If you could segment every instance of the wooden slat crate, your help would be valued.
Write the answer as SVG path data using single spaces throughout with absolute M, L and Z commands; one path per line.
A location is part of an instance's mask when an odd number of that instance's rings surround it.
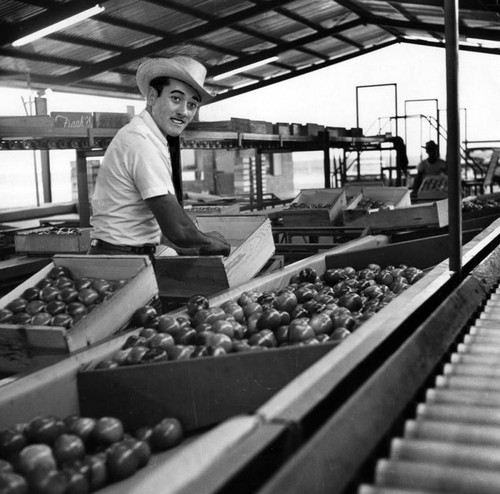
M 90 234 L 91 228 L 73 228 L 46 227 L 17 232 L 14 238 L 16 252 L 21 254 L 32 255 L 52 255 L 60 253 L 86 253 L 90 246 Z
M 342 221 L 342 211 L 346 206 L 346 195 L 344 189 L 302 189 L 295 199 L 291 203 L 288 208 L 282 211 L 283 225 L 286 227 L 299 227 L 308 226 L 313 227 L 330 226 L 338 224 Z M 328 205 L 328 207 L 323 206 Z
M 231 246 L 231 252 L 228 257 L 218 256 L 157 256 L 155 270 L 157 275 L 160 297 L 187 298 L 195 294 L 202 293 L 210 295 L 229 288 L 237 286 L 249 280 L 258 273 L 274 253 L 275 249 L 270 220 L 265 216 L 235 215 L 226 216 L 222 215 L 196 217 L 198 226 L 204 232 L 216 231 L 224 236 Z
M 127 283 L 115 292 L 110 299 L 100 304 L 72 327 L 68 329 L 63 327 L 7 324 L 0 324 L 0 332 L 5 331 L 21 334 L 25 339 L 27 348 L 36 349 L 37 352 L 72 352 L 90 345 L 112 335 L 126 326 L 135 310 L 151 301 L 159 293 L 151 261 L 147 256 L 86 256 L 56 255 L 48 265 L 0 299 L 0 308 L 4 308 L 8 303 L 22 295 L 26 289 L 34 286 L 49 274 L 54 267 L 61 266 L 68 268 L 75 279 L 84 277 L 111 280 L 127 279 Z M 11 360 L 6 363 L 10 372 L 14 371 Z M 2 370 L 3 356 L 0 354 L 0 370 Z

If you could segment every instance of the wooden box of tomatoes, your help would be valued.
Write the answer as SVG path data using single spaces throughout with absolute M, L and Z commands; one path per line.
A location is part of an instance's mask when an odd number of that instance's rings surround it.
M 76 228 L 58 227 L 55 226 L 51 227 L 43 227 L 19 232 L 14 236 L 15 246 L 15 251 L 20 254 L 33 255 L 51 256 L 55 254 L 86 253 L 90 246 L 90 234 L 91 228 Z
M 340 223 L 342 219 L 342 211 L 346 206 L 346 195 L 344 189 L 302 189 L 295 199 L 291 202 L 288 208 L 282 211 L 283 226 L 288 227 L 325 227 L 335 225 Z
M 0 370 L 9 371 L 23 367 L 28 353 L 39 352 L 71 352 L 88 346 L 112 335 L 127 325 L 136 309 L 150 302 L 159 293 L 151 261 L 147 256 L 94 256 L 56 255 L 48 265 L 0 299 L 0 334 L 15 336 L 16 350 L 3 346 L 0 352 Z
M 181 299 L 186 299 L 195 294 L 201 293 L 209 295 L 238 286 L 254 277 L 265 265 L 275 252 L 275 246 L 270 221 L 266 216 L 258 215 L 215 215 L 197 217 L 196 222 L 199 228 L 205 232 L 215 231 L 223 235 L 232 248 L 229 257 L 217 256 L 166 256 L 160 255 L 156 257 L 155 271 L 157 275 L 160 296 Z
M 335 344 L 326 343 L 318 345 L 299 346 L 230 354 L 218 357 L 206 357 L 106 369 L 89 368 L 78 373 L 77 380 L 80 413 L 89 416 L 112 415 L 122 419 L 125 425 L 133 430 L 141 426 L 157 423 L 162 417 L 173 416 L 178 418 L 187 432 L 215 425 L 235 415 L 253 413 L 278 391 L 333 348 Z

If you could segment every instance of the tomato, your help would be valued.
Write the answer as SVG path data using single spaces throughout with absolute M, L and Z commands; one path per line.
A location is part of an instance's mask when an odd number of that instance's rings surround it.
M 12 428 L 7 428 L 0 431 L 0 456 L 4 458 L 8 458 L 22 450 L 28 443 L 26 436 L 21 432 Z
M 233 327 L 233 340 L 240 340 L 244 338 L 246 333 L 246 326 L 236 321 L 231 322 L 231 323 Z
M 339 300 L 339 305 L 348 309 L 352 312 L 358 311 L 362 308 L 363 304 L 361 297 L 356 293 L 345 293 Z
M 234 342 L 233 343 L 233 352 L 237 352 L 237 353 L 241 352 L 245 352 L 251 350 L 252 348 L 249 344 L 247 340 L 239 340 Z
M 46 277 L 44 278 L 43 278 L 36 283 L 36 287 L 40 289 L 40 290 L 48 286 L 52 286 L 54 284 L 54 280 Z
M 14 469 L 11 463 L 5 460 L 1 459 L 0 460 L 0 472 L 12 472 Z
M 165 418 L 153 427 L 151 438 L 151 443 L 154 448 L 161 451 L 169 449 L 176 446 L 182 442 L 183 438 L 183 429 L 179 420 L 175 418 Z
M 74 287 L 74 281 L 68 277 L 62 276 L 58 278 L 57 278 L 53 286 L 54 286 L 60 290 L 64 289 L 65 288 L 70 288 Z
M 323 313 L 313 315 L 310 320 L 309 323 L 314 332 L 316 336 L 323 334 L 330 334 L 333 330 L 333 322 L 331 318 L 327 314 Z
M 124 439 L 123 443 L 130 447 L 133 452 L 136 456 L 138 460 L 138 468 L 142 468 L 149 462 L 151 455 L 151 448 L 148 441 L 143 440 L 139 440 L 134 438 Z
M 84 417 L 76 416 L 71 422 L 67 424 L 67 433 L 75 435 L 79 437 L 85 442 L 89 440 L 96 425 L 96 419 L 89 417 Z
M 61 300 L 54 299 L 45 305 L 45 303 L 41 301 L 37 301 L 31 302 L 28 305 L 27 310 L 31 303 L 32 304 L 39 302 L 43 306 L 39 309 L 41 310 L 45 308 L 46 312 L 47 312 L 54 316 L 58 314 L 64 313 L 66 309 L 66 304 Z
M 50 303 L 48 304 L 41 300 L 34 300 L 29 302 L 26 306 L 25 311 L 30 314 L 34 315 L 46 309 L 46 306 L 50 305 Z M 60 301 L 53 301 L 56 303 L 60 302 L 63 306 L 62 310 L 64 311 L 65 307 L 64 303 Z
M 40 288 L 35 286 L 36 287 L 31 287 L 26 289 L 23 293 L 21 297 L 25 299 L 29 302 L 34 300 L 38 300 L 40 292 Z
M 194 344 L 197 335 L 197 331 L 191 327 L 180 327 L 177 333 L 173 335 L 175 343 L 182 345 L 189 345 Z
M 208 299 L 205 295 L 201 294 L 197 294 L 190 297 L 186 304 L 186 309 L 189 316 L 193 316 L 200 310 L 209 308 L 209 303 Z
M 144 426 L 142 427 L 141 427 L 135 431 L 134 436 L 137 440 L 141 441 L 145 441 L 149 443 L 150 444 L 153 427 Z
M 121 348 L 121 349 L 125 349 L 130 348 L 137 346 L 146 346 L 147 342 L 146 338 L 137 334 L 128 337 L 123 344 Z
M 228 352 L 222 347 L 220 346 L 209 346 L 211 347 L 207 347 L 207 356 L 218 357 L 222 356 L 227 355 Z
M 191 358 L 195 348 L 194 346 L 180 345 L 170 345 L 165 349 L 170 360 L 185 360 Z
M 339 343 L 344 339 L 350 335 L 351 333 L 347 328 L 343 327 L 338 327 L 340 328 L 335 328 L 331 335 L 330 336 L 330 341 L 336 342 Z
M 91 285 L 91 280 L 85 277 L 82 277 L 76 280 L 74 285 L 76 290 L 79 291 L 83 289 L 89 288 Z
M 229 301 L 227 302 L 226 302 L 220 306 L 226 313 L 232 315 L 237 322 L 242 323 L 243 323 L 245 319 L 245 315 L 243 309 L 240 305 L 233 301 Z
M 243 306 L 243 309 L 245 317 L 248 318 L 253 314 L 263 312 L 263 308 L 258 302 L 254 301 L 250 302 Z
M 83 458 L 86 452 L 83 440 L 78 436 L 74 434 L 63 434 L 57 438 L 53 446 L 53 454 L 59 464 L 76 460 Z
M 257 312 L 250 315 L 248 317 L 246 321 L 246 327 L 247 325 L 245 336 L 249 336 L 259 331 L 258 322 L 260 318 L 261 313 Z
M 10 322 L 12 324 L 18 324 L 22 325 L 31 323 L 33 317 L 32 315 L 25 312 L 21 312 L 17 313 L 14 313 Z
M 233 325 L 231 321 L 225 320 L 216 320 L 212 325 L 212 332 L 217 333 L 224 334 L 231 338 L 233 338 L 235 333 Z
M 10 472 L 2 471 L 0 474 L 0 493 L 5 494 L 28 494 L 28 485 L 26 479 L 22 476 L 14 472 Z
M 100 297 L 98 292 L 91 288 L 85 288 L 78 291 L 78 293 L 77 300 L 83 303 L 84 305 L 89 306 L 93 304 L 98 302 Z
M 116 362 L 120 365 L 125 365 L 127 361 L 128 357 L 128 355 L 133 347 L 127 347 L 129 348 L 122 349 L 115 352 L 112 357 L 112 360 Z
M 292 343 L 300 342 L 306 340 L 310 338 L 314 338 L 315 334 L 313 328 L 311 327 L 307 318 L 299 318 L 291 321 L 289 327 L 289 341 Z
M 312 299 L 307 301 L 303 303 L 303 308 L 306 309 L 310 316 L 311 315 L 312 315 L 320 313 L 326 308 L 326 305 L 322 303 L 318 302 L 314 299 Z
M 281 325 L 274 331 L 274 335 L 278 344 L 279 345 L 290 342 L 289 341 L 289 325 Z
M 60 290 L 54 286 L 51 285 L 46 287 L 41 290 L 39 297 L 42 301 L 49 302 L 58 298 L 60 293 Z
M 325 271 L 322 276 L 322 280 L 326 285 L 333 286 L 338 283 L 348 278 L 347 272 L 346 274 L 343 269 L 336 268 L 332 268 Z
M 156 362 L 167 361 L 168 359 L 168 355 L 166 351 L 166 350 L 159 348 L 151 348 L 144 354 L 142 358 L 140 363 L 152 363 Z
M 285 311 L 290 313 L 294 310 L 298 303 L 296 295 L 291 291 L 285 291 L 277 295 L 275 302 L 276 309 L 280 311 Z
M 268 329 L 262 329 L 262 330 L 250 336 L 248 340 L 248 344 L 252 346 L 257 346 L 271 348 L 276 347 L 278 343 L 274 334 L 272 330 Z
M 107 360 L 103 360 L 99 362 L 96 364 L 95 369 L 111 369 L 119 367 L 119 366 L 118 362 L 108 359 Z
M 241 293 L 237 301 L 237 302 L 240 306 L 244 306 L 251 302 L 256 302 L 258 298 L 261 294 L 261 292 L 257 290 L 251 290 L 249 291 L 245 291 Z
M 124 432 L 123 424 L 119 418 L 103 416 L 96 420 L 96 423 L 91 435 L 92 439 L 98 444 L 108 445 L 119 441 L 122 439 Z
M 48 278 L 54 279 L 58 278 L 62 276 L 69 278 L 71 278 L 71 274 L 70 270 L 66 267 L 62 266 L 55 266 L 50 270 L 48 274 Z
M 93 279 L 90 284 L 90 288 L 91 288 L 100 294 L 104 294 L 110 291 L 111 286 L 109 281 L 108 281 L 104 279 Z
M 175 344 L 173 337 L 167 333 L 159 333 L 152 337 L 147 343 L 150 348 L 159 348 L 164 349 L 168 346 Z
M 313 288 L 308 285 L 302 285 L 304 286 L 299 286 L 294 292 L 298 302 L 298 304 L 302 304 L 308 300 L 312 299 L 317 295 L 317 291 Z
M 88 468 L 87 473 L 87 477 L 89 484 L 90 490 L 93 492 L 105 486 L 107 482 L 108 478 L 108 474 L 106 462 L 106 453 L 99 453 L 92 455 L 88 455 L 83 458 L 82 463 Z
M 314 283 L 318 277 L 317 273 L 314 269 L 310 267 L 306 267 L 299 272 L 299 279 L 301 282 L 304 281 Z
M 230 352 L 232 348 L 232 339 L 225 334 L 219 333 L 211 333 L 208 337 L 206 347 L 223 347 L 226 352 Z
M 148 327 L 152 326 L 158 316 L 156 309 L 150 305 L 146 305 L 136 310 L 132 316 L 131 320 L 132 324 L 138 327 L 144 327 L 148 326 Z
M 264 310 L 275 307 L 276 294 L 271 291 L 265 291 L 257 298 L 257 302 L 261 305 Z
M 298 304 L 295 309 L 291 312 L 290 316 L 292 320 L 303 317 L 308 317 L 309 313 L 307 309 L 302 305 L 304 304 Z
M 7 323 L 11 322 L 14 313 L 12 312 L 14 311 L 5 308 L 4 309 L 0 309 L 0 323 Z
M 21 297 L 19 297 L 12 300 L 12 301 L 7 304 L 6 308 L 14 313 L 19 313 L 25 311 L 28 301 Z
M 277 328 L 281 323 L 282 317 L 280 312 L 276 309 L 272 308 L 268 308 L 263 311 L 257 321 L 257 328 L 261 330 L 264 329 L 268 329 L 273 330 Z
M 82 303 L 77 301 L 73 301 L 73 302 L 68 303 L 66 307 L 66 311 L 68 314 L 74 318 L 78 317 L 82 317 L 88 313 L 88 307 L 86 306 Z
M 133 475 L 139 469 L 139 460 L 137 456 L 133 451 L 131 447 L 126 444 L 120 442 L 115 444 L 109 449 L 107 457 L 107 467 L 109 475 L 115 480 L 119 480 L 127 478 Z
M 39 469 L 50 470 L 57 470 L 57 465 L 51 447 L 46 444 L 29 444 L 20 451 L 17 462 L 17 467 L 20 472 L 26 475 L 30 475 Z
M 125 363 L 128 365 L 133 365 L 140 364 L 142 361 L 144 356 L 150 351 L 149 347 L 142 345 L 138 345 L 131 348 Z
M 51 325 L 57 327 L 62 327 L 68 329 L 73 325 L 73 319 L 69 314 L 61 313 L 56 315 L 51 319 Z
M 53 444 L 58 437 L 66 431 L 66 426 L 63 420 L 53 416 L 38 416 L 31 420 L 26 427 L 25 434 L 29 441 L 33 443 Z
M 88 468 L 86 465 L 75 464 L 74 466 L 65 466 L 60 472 L 64 479 L 66 486 L 65 494 L 87 494 L 90 492 L 90 488 Z

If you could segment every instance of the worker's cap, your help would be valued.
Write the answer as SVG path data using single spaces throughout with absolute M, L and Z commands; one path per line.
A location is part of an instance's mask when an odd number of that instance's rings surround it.
M 181 81 L 187 84 L 197 91 L 203 104 L 212 99 L 215 95 L 204 86 L 207 71 L 204 65 L 190 57 L 184 56 L 175 56 L 171 58 L 155 58 L 144 61 L 138 68 L 136 76 L 137 85 L 142 95 L 147 98 L 148 87 L 151 81 L 156 78 L 161 77 L 170 77 Z
M 427 142 L 426 142 L 425 146 L 421 146 L 425 149 L 428 150 L 433 150 L 438 149 L 437 143 L 435 141 L 431 140 Z

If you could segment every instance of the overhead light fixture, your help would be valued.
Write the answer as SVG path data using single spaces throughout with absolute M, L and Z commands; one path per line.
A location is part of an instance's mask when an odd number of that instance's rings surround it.
M 104 11 L 104 7 L 97 4 L 95 6 L 80 13 L 69 17 L 65 19 L 17 40 L 12 43 L 12 46 L 22 46 L 43 37 L 75 24 Z
M 271 57 L 240 68 L 229 71 L 225 73 L 214 76 L 213 79 L 214 81 L 218 81 L 229 77 L 233 75 L 265 65 L 274 62 L 280 58 L 276 56 Z
M 468 37 L 466 38 L 467 42 L 468 42 L 477 44 L 485 48 L 500 48 L 500 41 L 486 39 L 476 38 L 472 38 Z

